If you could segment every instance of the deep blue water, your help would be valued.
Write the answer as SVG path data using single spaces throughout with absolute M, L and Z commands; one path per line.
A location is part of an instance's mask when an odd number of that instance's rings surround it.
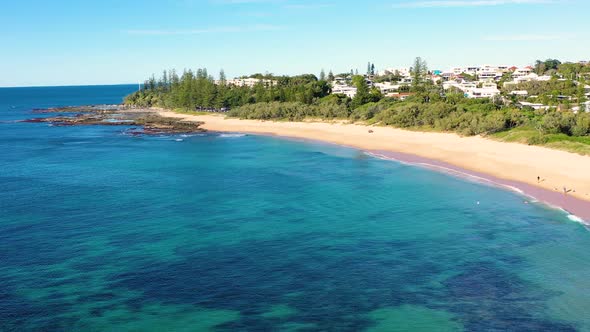
M 305 331 L 561 331 L 590 330 L 590 232 L 582 225 L 569 220 L 565 214 L 538 204 L 523 204 L 524 198 L 514 193 L 400 163 L 372 158 L 361 151 L 325 144 L 259 136 L 216 134 L 181 136 L 134 137 L 125 135 L 122 127 L 101 126 L 55 127 L 13 121 L 33 117 L 32 108 L 118 102 L 137 86 L 26 88 L 0 89 L 0 330 L 69 331 L 159 331 L 194 330 Z

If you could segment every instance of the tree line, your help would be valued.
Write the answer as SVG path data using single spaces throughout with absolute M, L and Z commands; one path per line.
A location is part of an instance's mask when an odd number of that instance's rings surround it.
M 126 97 L 124 101 L 125 104 L 147 107 L 157 106 L 172 109 L 181 108 L 187 110 L 206 108 L 220 109 L 225 108 L 232 108 L 244 105 L 266 102 L 298 102 L 306 104 L 310 104 L 330 94 L 332 89 L 326 80 L 320 80 L 314 75 L 309 74 L 294 76 L 278 76 L 255 74 L 250 77 L 261 80 L 253 86 L 238 86 L 229 84 L 222 70 L 219 75 L 220 79 L 217 83 L 208 73 L 206 68 L 195 70 L 186 70 L 179 76 L 175 70 L 166 71 L 157 79 L 153 76 L 142 85 L 140 90 Z M 272 80 L 271 84 L 264 80 Z

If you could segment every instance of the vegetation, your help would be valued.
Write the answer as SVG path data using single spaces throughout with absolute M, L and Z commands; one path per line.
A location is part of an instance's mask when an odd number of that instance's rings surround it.
M 364 76 L 346 73 L 334 76 L 331 71 L 326 75 L 323 69 L 319 79 L 314 75 L 302 75 L 291 77 L 256 74 L 249 77 L 261 80 L 252 87 L 229 85 L 222 71 L 218 82 L 208 75 L 206 69 L 200 69 L 195 73 L 186 70 L 179 78 L 174 71 L 164 73 L 161 79 L 150 78 L 141 90 L 127 97 L 124 103 L 141 106 L 156 106 L 188 112 L 195 112 L 204 109 L 229 109 L 228 116 L 249 119 L 301 121 L 307 118 L 324 119 L 342 119 L 373 124 L 420 130 L 454 132 L 464 135 L 488 135 L 495 139 L 539 145 L 544 145 L 590 155 L 590 114 L 555 110 L 536 110 L 526 107 L 518 109 L 510 98 L 486 99 L 467 99 L 461 91 L 448 90 L 443 93 L 441 86 L 427 79 L 428 70 L 426 62 L 417 57 L 411 70 L 413 81 L 410 97 L 403 101 L 384 97 L 378 89 L 369 86 Z M 550 105 L 564 103 L 560 96 L 567 95 L 584 101 L 584 74 L 590 66 L 572 66 L 548 60 L 537 64 L 541 70 L 554 70 L 556 78 L 545 82 L 523 82 L 504 91 L 506 97 L 511 90 L 526 90 L 540 100 Z M 330 94 L 329 80 L 344 76 L 358 91 L 353 99 L 341 95 Z M 570 71 L 579 78 L 575 83 L 571 80 L 557 78 L 563 71 Z M 374 72 L 374 65 L 369 62 L 367 72 Z
M 146 81 L 141 90 L 126 97 L 125 104 L 146 107 L 156 106 L 171 109 L 179 108 L 187 110 L 231 108 L 248 104 L 278 102 L 297 102 L 305 104 L 311 104 L 321 98 L 330 94 L 330 86 L 327 81 L 317 79 L 315 75 L 283 76 L 277 77 L 270 75 L 255 74 L 249 77 L 261 80 L 252 87 L 228 85 L 222 70 L 218 84 L 214 81 L 213 77 L 209 76 L 206 69 L 198 69 L 196 73 L 188 69 L 179 77 L 174 70 L 169 72 L 165 71 L 160 79 L 153 77 Z M 263 80 L 270 80 L 274 83 L 269 83 Z

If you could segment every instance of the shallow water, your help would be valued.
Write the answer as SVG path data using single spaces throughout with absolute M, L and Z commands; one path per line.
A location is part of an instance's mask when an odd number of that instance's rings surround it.
M 115 330 L 119 331 L 272 330 L 313 331 L 317 330 L 426 331 L 559 331 L 590 330 L 590 250 L 590 231 L 563 213 L 538 204 L 523 204 L 525 198 L 515 193 L 404 164 L 374 158 L 361 151 L 325 144 L 249 135 L 220 134 L 135 137 L 124 135 L 122 126 L 49 127 L 45 124 L 11 122 L 30 117 L 30 108 L 116 102 L 134 86 L 113 87 L 0 89 L 0 267 L 0 330 Z

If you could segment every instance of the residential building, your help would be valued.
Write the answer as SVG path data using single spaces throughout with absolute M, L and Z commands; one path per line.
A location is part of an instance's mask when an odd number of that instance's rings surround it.
M 536 110 L 543 109 L 547 110 L 548 109 L 551 107 L 543 104 L 522 101 L 516 104 L 520 107 L 530 107 Z
M 390 93 L 386 95 L 388 97 L 398 99 L 402 101 L 406 100 L 409 96 L 413 95 L 415 93 L 405 92 L 393 92 L 395 93 Z
M 345 95 L 350 98 L 354 98 L 355 97 L 357 92 L 357 88 L 355 87 L 350 86 L 346 85 L 337 85 L 335 84 L 332 88 L 332 94 L 341 94 Z
M 398 90 L 400 86 L 399 84 L 393 84 L 389 82 L 385 82 L 383 83 L 375 83 L 374 86 L 378 88 L 384 95 L 398 91 Z
M 494 98 L 494 97 L 499 95 L 500 94 L 500 90 L 496 87 L 483 87 L 481 88 L 476 88 L 466 91 L 466 96 L 469 98 Z
M 528 91 L 524 90 L 515 90 L 509 93 L 516 96 L 520 96 L 524 97 L 528 96 Z
M 517 68 L 513 70 L 512 77 L 515 78 L 521 77 L 529 75 L 533 72 L 533 68 L 529 66 L 525 67 L 519 68 Z M 514 68 L 516 67 L 511 67 Z
M 271 86 L 276 84 L 278 82 L 271 80 L 266 79 L 248 78 L 233 78 L 235 79 L 227 80 L 227 85 L 241 86 L 254 87 L 256 84 L 261 83 L 267 86 Z
M 477 83 L 471 82 L 467 82 L 463 80 L 462 82 L 453 81 L 443 82 L 443 89 L 447 90 L 453 87 L 460 90 L 464 93 L 466 97 L 471 98 L 492 98 L 500 94 L 500 90 L 499 90 L 494 82 L 487 82 L 481 83 L 481 87 L 479 89 Z

